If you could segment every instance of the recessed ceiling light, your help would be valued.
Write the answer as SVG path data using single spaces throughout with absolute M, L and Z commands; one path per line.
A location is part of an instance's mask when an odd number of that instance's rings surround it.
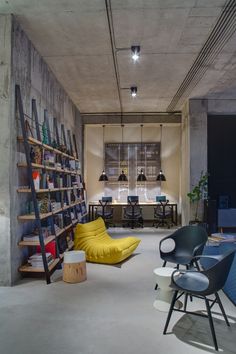
M 130 88 L 131 92 L 131 96 L 134 97 L 138 96 L 137 95 L 137 88 L 138 87 L 134 86 Z
M 137 61 L 139 59 L 140 55 L 140 46 L 131 46 L 132 59 L 135 61 Z

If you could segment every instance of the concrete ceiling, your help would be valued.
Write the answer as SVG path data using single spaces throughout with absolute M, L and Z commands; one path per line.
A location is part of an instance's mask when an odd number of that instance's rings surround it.
M 211 63 L 206 66 L 204 74 L 197 83 L 181 93 L 181 98 L 175 96 L 203 46 L 216 24 L 226 4 L 226 0 L 111 0 L 111 12 L 113 23 L 115 48 L 128 48 L 132 45 L 137 44 L 141 46 L 141 57 L 137 63 L 133 63 L 129 50 L 116 50 L 118 68 L 120 93 L 123 112 L 160 112 L 180 110 L 185 99 L 189 97 L 199 97 L 236 98 L 235 68 L 236 62 L 236 35 L 231 35 L 226 43 Z M 99 113 L 120 112 L 120 107 L 105 0 L 0 0 L 0 13 L 13 13 L 33 43 L 50 67 L 71 98 L 82 113 Z M 138 98 L 132 99 L 128 90 L 122 89 L 134 85 L 138 87 Z

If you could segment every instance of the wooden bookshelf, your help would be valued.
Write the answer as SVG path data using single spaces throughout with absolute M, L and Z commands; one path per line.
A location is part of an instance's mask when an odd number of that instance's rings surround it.
M 84 203 L 83 199 L 83 187 L 79 187 L 78 180 L 75 176 L 80 176 L 78 165 L 79 160 L 75 134 L 74 133 L 72 139 L 70 130 L 65 131 L 64 123 L 61 126 L 60 139 L 57 119 L 53 117 L 53 127 L 55 135 L 52 137 L 50 129 L 49 119 L 46 108 L 44 112 L 43 122 L 44 128 L 40 125 L 36 105 L 36 101 L 32 98 L 32 117 L 26 117 L 23 107 L 20 86 L 16 85 L 16 98 L 17 120 L 19 118 L 22 135 L 17 137 L 18 141 L 24 146 L 25 155 L 25 159 L 16 165 L 20 168 L 25 168 L 27 177 L 26 186 L 19 186 L 17 190 L 19 194 L 25 193 L 27 196 L 27 201 L 34 204 L 34 212 L 31 214 L 19 215 L 17 219 L 21 222 L 37 222 L 32 224 L 33 233 L 36 225 L 39 237 L 37 241 L 25 241 L 23 240 L 18 243 L 19 247 L 34 247 L 40 245 L 40 239 L 46 247 L 51 241 L 55 240 L 56 259 L 48 266 L 45 260 L 46 257 L 42 257 L 43 267 L 39 268 L 32 267 L 29 263 L 22 265 L 18 270 L 23 273 L 44 273 L 47 284 L 51 282 L 50 275 L 57 267 L 58 263 L 62 261 L 61 254 L 67 246 L 66 251 L 73 248 L 74 228 L 77 223 L 84 208 L 80 203 Z M 52 183 L 58 188 L 43 188 L 36 190 L 33 173 L 38 170 L 44 173 L 46 178 L 52 179 Z M 44 213 L 40 213 L 39 194 L 48 193 L 49 205 L 48 212 Z M 36 137 L 28 136 L 31 131 L 28 119 L 32 118 L 32 123 L 35 128 Z M 56 227 L 57 222 L 56 217 L 61 212 L 62 230 Z M 50 229 L 50 236 L 44 239 L 43 229 L 44 225 Z M 56 197 L 59 208 L 52 211 L 53 204 L 49 201 Z M 41 151 L 41 156 L 40 160 L 35 160 L 37 150 Z M 62 151 L 50 145 L 59 146 L 65 146 L 65 150 Z M 51 155 L 52 152 L 52 162 L 48 161 L 46 155 Z M 45 256 L 46 249 L 43 246 L 41 252 Z M 71 197 L 75 197 L 76 202 L 71 202 Z M 59 193 L 55 196 L 49 194 L 49 193 Z M 59 185 L 58 178 L 62 179 Z M 48 220 L 43 223 L 40 220 Z M 46 140 L 47 144 L 41 142 Z M 40 146 L 40 150 L 35 148 Z M 37 163 L 31 161 L 41 161 Z M 66 227 L 64 223 L 69 224 Z M 46 182 L 43 186 L 47 186 Z M 60 185 L 64 187 L 57 187 Z

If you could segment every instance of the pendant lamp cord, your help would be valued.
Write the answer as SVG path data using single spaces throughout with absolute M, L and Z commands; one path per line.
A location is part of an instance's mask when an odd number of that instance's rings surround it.
M 143 145 L 142 142 L 142 138 L 143 124 L 141 124 L 141 147 L 140 151 L 141 155 L 141 172 L 142 170 L 142 156 L 143 154 L 142 155 L 143 150 L 143 146 L 142 148 Z
M 162 170 L 162 160 L 161 156 L 162 144 L 162 124 L 160 124 L 160 154 L 161 168 Z
M 103 125 L 103 169 L 105 172 L 105 148 L 104 144 L 105 134 L 105 125 Z

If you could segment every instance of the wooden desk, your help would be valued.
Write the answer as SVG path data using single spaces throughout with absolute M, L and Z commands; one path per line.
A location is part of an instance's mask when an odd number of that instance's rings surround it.
M 89 221 L 91 221 L 95 219 L 95 208 L 101 205 L 99 203 L 98 201 L 91 201 L 93 202 L 89 202 L 89 211 L 88 209 L 89 215 Z M 169 206 L 172 207 L 172 221 L 174 225 L 177 225 L 178 223 L 177 203 L 168 203 Z M 152 202 L 139 202 L 138 206 L 148 206 L 153 208 L 159 205 L 161 205 L 160 203 Z M 127 203 L 122 202 L 118 202 L 114 203 L 114 202 L 109 204 L 114 208 L 117 206 L 127 206 Z

